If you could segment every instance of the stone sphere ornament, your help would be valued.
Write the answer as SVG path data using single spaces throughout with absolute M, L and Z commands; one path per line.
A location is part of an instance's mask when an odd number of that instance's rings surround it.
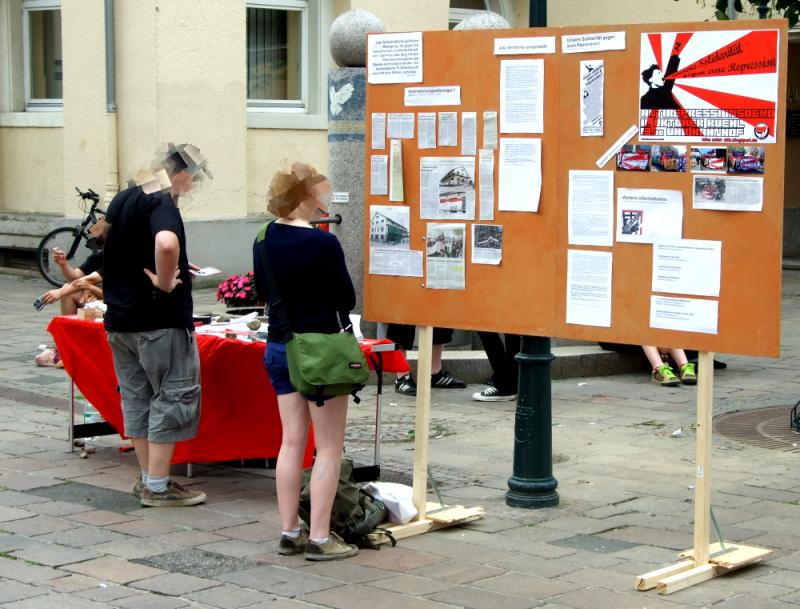
M 341 67 L 366 67 L 366 42 L 367 34 L 385 32 L 385 26 L 379 17 L 368 11 L 358 9 L 344 12 L 335 19 L 330 28 L 329 39 L 330 53 L 337 65 Z
M 509 29 L 510 25 L 506 19 L 500 15 L 491 11 L 480 11 L 471 15 L 456 25 L 453 30 L 474 30 L 497 29 Z

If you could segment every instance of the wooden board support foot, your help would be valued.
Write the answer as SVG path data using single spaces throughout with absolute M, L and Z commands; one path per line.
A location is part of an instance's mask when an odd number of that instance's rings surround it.
M 665 578 L 657 582 L 657 590 L 659 594 L 669 594 L 708 580 L 713 578 L 718 574 L 716 568 L 713 564 L 707 564 L 698 566 Z
M 694 560 L 685 560 L 644 574 L 637 577 L 636 582 L 636 589 L 642 591 L 651 589 L 656 587 L 658 582 L 665 578 L 688 570 L 694 567 Z
M 485 509 L 481 507 L 466 507 L 459 505 L 448 506 L 433 502 L 426 502 L 426 517 L 403 524 L 383 524 L 379 528 L 387 531 L 397 540 L 439 529 L 466 523 L 482 518 L 485 514 Z M 376 544 L 389 543 L 389 538 L 377 531 L 369 535 Z

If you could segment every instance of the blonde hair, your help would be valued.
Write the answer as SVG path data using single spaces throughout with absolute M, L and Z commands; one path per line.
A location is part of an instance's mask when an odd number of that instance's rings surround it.
M 267 195 L 267 209 L 273 215 L 284 218 L 289 216 L 311 193 L 314 186 L 327 180 L 327 177 L 321 174 L 311 165 L 300 162 L 294 162 L 288 171 L 279 171 L 274 174 L 270 183 Z

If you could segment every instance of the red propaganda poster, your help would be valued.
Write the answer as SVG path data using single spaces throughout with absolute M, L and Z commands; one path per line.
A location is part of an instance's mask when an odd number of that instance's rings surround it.
M 650 33 L 642 34 L 640 62 L 640 139 L 644 141 L 759 143 L 774 143 L 776 134 L 778 75 L 778 48 L 779 32 L 775 30 L 721 31 Z

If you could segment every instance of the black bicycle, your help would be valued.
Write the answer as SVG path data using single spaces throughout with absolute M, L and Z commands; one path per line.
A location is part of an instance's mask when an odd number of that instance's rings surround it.
M 39 244 L 37 251 L 37 265 L 44 278 L 54 286 L 61 286 L 65 280 L 60 271 L 59 265 L 55 262 L 54 253 L 59 250 L 65 253 L 66 259 L 71 266 L 77 267 L 83 264 L 90 255 L 98 250 L 96 239 L 90 236 L 89 232 L 100 216 L 104 216 L 106 211 L 99 207 L 99 195 L 90 189 L 82 193 L 76 186 L 82 210 L 86 211 L 87 202 L 91 202 L 85 217 L 79 225 L 68 227 L 57 228 L 46 234 Z

